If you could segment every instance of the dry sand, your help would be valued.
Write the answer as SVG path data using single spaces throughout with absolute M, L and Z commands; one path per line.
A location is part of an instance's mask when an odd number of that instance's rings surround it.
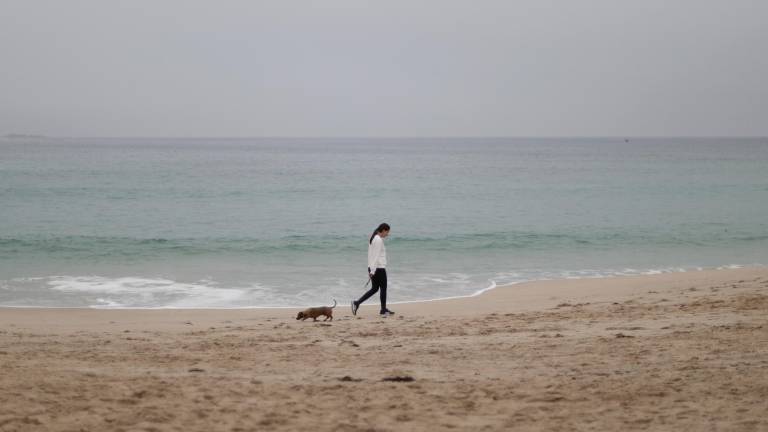
M 465 299 L 394 305 L 396 317 L 378 318 L 376 305 L 363 308 L 354 318 L 343 301 L 333 322 L 297 322 L 294 309 L 234 310 L 114 310 L 0 309 L 0 431 L 268 431 L 553 430 L 687 430 L 768 431 L 768 268 L 752 268 L 599 279 L 540 282 L 498 288 L 480 296 Z

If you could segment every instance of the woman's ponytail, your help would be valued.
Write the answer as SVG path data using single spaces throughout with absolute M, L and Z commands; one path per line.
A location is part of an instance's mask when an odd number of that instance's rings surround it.
M 369 244 L 371 244 L 376 234 L 384 231 L 388 231 L 390 230 L 390 226 L 386 223 L 381 223 L 374 231 L 369 240 Z

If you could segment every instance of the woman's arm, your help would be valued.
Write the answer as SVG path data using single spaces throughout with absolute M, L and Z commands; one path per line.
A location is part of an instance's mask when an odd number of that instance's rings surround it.
M 369 274 L 373 275 L 376 270 L 376 263 L 381 253 L 383 245 L 383 240 L 377 234 L 369 246 L 368 255 L 368 266 Z

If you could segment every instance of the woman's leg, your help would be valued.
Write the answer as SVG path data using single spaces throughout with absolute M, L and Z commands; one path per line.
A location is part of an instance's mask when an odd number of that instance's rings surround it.
M 377 269 L 373 276 L 371 280 L 371 288 L 358 300 L 356 302 L 357 305 L 360 305 L 374 294 L 379 290 L 379 274 L 382 270 Z
M 383 269 L 378 269 L 375 276 L 379 278 L 378 284 L 380 288 L 380 292 L 381 312 L 387 311 L 386 303 L 387 295 L 387 279 L 386 270 L 382 268 Z

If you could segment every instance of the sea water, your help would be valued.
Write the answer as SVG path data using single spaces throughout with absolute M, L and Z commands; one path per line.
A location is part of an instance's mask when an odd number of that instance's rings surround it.
M 171 308 L 281 307 L 329 304 L 334 298 L 343 304 L 365 292 L 368 237 L 382 221 L 393 227 L 387 241 L 390 301 L 401 302 L 473 295 L 498 285 L 543 279 L 599 277 L 768 264 L 768 140 L 761 138 L 592 138 L 268 139 L 152 139 L 7 137 L 0 139 L 0 306 Z

